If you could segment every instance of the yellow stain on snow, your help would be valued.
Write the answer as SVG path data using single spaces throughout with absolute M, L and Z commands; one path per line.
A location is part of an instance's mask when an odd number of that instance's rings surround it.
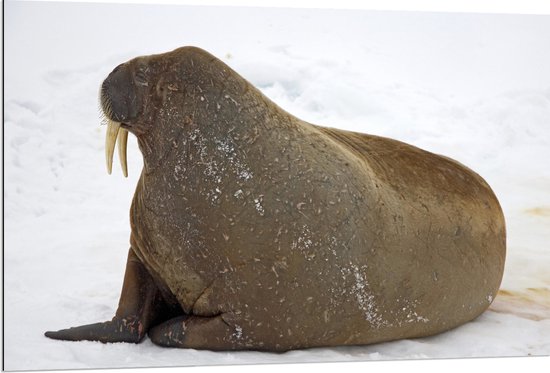
M 489 310 L 494 312 L 512 314 L 520 317 L 538 321 L 546 319 L 550 319 L 550 289 L 546 288 L 528 288 L 523 291 L 511 291 L 503 289 L 499 290 L 497 296 L 489 308 Z
M 530 215 L 541 216 L 550 217 L 550 207 L 533 207 L 535 208 L 525 209 L 524 212 Z

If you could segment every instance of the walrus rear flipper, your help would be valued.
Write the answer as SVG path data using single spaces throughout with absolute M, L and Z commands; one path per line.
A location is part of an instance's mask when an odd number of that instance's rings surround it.
M 192 315 L 173 318 L 151 329 L 148 334 L 152 342 L 158 345 L 168 347 L 202 349 L 223 351 L 224 350 L 241 350 L 246 348 L 242 342 L 242 331 L 239 326 L 232 327 L 224 319 L 222 315 L 218 315 L 210 317 L 205 317 Z
M 118 308 L 115 317 L 110 321 L 80 326 L 53 332 L 49 331 L 44 334 L 51 339 L 77 341 L 84 340 L 106 342 L 124 342 L 139 343 L 152 325 L 173 316 L 171 310 L 163 299 L 158 288 L 150 275 L 131 248 L 128 257 L 123 285 Z

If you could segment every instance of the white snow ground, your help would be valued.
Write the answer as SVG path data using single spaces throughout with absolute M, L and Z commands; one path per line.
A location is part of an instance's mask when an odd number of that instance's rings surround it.
M 550 53 L 550 16 L 401 13 L 355 11 L 40 3 L 5 3 L 5 193 L 5 283 L 5 370 L 165 366 L 219 364 L 542 355 L 550 354 Z M 100 127 L 96 96 L 100 82 L 116 65 L 134 56 L 167 51 L 183 45 L 197 45 L 220 57 L 289 112 L 314 123 L 392 137 L 456 159 L 477 171 L 489 182 L 500 199 L 507 219 L 508 251 L 503 289 L 489 310 L 473 322 L 438 336 L 366 346 L 295 351 L 282 354 L 250 352 L 227 353 L 159 348 L 147 340 L 138 345 L 53 341 L 42 336 L 44 331 L 110 319 L 116 308 L 125 264 L 129 233 L 128 210 L 142 162 L 134 140 L 129 143 L 130 178 L 124 179 L 117 167 L 109 177 L 104 167 L 104 127 Z

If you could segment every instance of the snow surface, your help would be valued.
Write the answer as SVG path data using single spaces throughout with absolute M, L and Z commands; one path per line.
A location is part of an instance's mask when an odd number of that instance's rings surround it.
M 5 283 L 5 369 L 10 370 L 196 365 L 219 364 L 542 355 L 550 353 L 550 64 L 550 16 L 448 14 L 326 10 L 273 9 L 93 4 L 27 3 L 5 2 L 5 193 Z M 99 83 L 116 65 L 138 55 L 168 51 L 183 45 L 197 45 L 220 57 L 281 106 L 301 118 L 317 124 L 392 137 L 456 159 L 477 171 L 488 181 L 500 199 L 507 219 L 508 253 L 502 289 L 490 309 L 474 321 L 449 332 L 432 337 L 359 347 L 311 349 L 280 354 L 249 352 L 232 353 L 159 348 L 147 340 L 138 345 L 53 341 L 42 336 L 44 331 L 111 319 L 117 306 L 127 252 L 129 232 L 128 210 L 142 162 L 134 138 L 129 141 L 129 179 L 124 179 L 116 165 L 112 177 L 106 174 L 104 156 L 105 127 L 100 126 L 97 98 Z

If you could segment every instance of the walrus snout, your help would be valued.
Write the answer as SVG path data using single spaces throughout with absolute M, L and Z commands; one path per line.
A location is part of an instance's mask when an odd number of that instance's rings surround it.
M 128 131 L 120 126 L 123 123 L 127 125 L 138 116 L 141 103 L 136 87 L 131 67 L 127 64 L 121 64 L 115 68 L 103 82 L 100 91 L 100 105 L 107 121 L 108 127 L 106 137 L 106 161 L 108 173 L 111 174 L 112 170 L 113 156 L 115 144 L 118 142 L 118 151 L 124 176 L 128 176 L 127 165 L 127 143 Z
M 127 122 L 137 117 L 139 110 L 139 102 L 133 75 L 130 67 L 126 64 L 122 64 L 115 68 L 103 82 L 101 86 L 100 95 L 101 107 L 106 116 L 113 121 L 118 122 Z

